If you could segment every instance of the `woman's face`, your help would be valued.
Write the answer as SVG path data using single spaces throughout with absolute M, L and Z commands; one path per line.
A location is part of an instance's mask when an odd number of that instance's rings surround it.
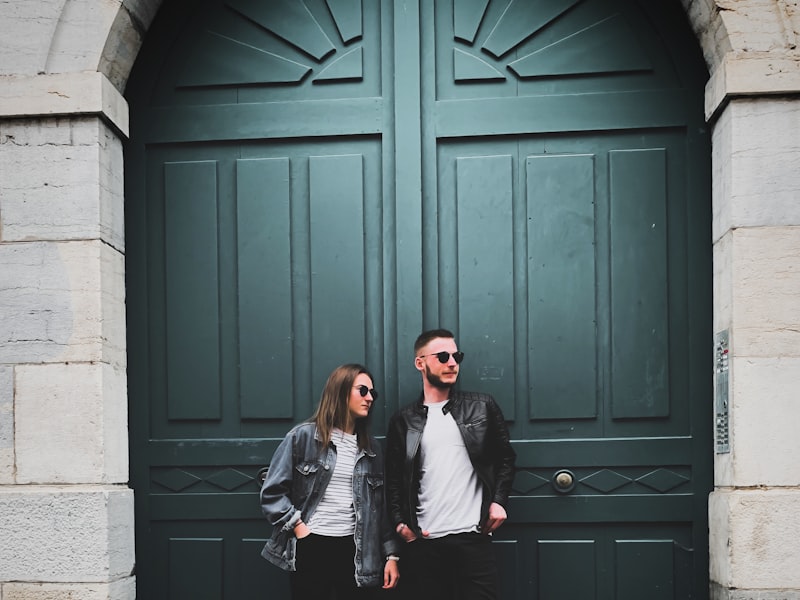
M 348 407 L 351 415 L 353 419 L 364 418 L 368 416 L 372 404 L 374 400 L 373 393 L 373 384 L 371 378 L 366 373 L 359 373 L 355 379 L 350 392 Z M 361 390 L 366 388 L 366 395 L 362 396 Z

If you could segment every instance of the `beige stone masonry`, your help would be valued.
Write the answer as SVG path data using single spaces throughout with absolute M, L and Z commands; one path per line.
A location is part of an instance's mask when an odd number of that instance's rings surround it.
M 14 483 L 14 419 L 13 408 L 14 404 L 13 370 L 13 366 L 0 365 L 0 485 Z
M 0 515 L 13 515 L 14 519 L 0 518 L 0 582 L 17 582 L 105 584 L 131 576 L 134 565 L 133 538 L 133 492 L 123 486 L 0 486 Z M 4 600 L 8 589 L 8 583 L 3 583 Z
M 119 600 L 135 598 L 135 580 L 132 576 L 109 583 L 98 583 L 88 584 L 84 583 L 60 584 L 21 583 L 17 582 L 0 584 L 0 600 Z
M 713 213 L 712 236 L 715 242 L 730 229 L 745 227 L 800 225 L 800 168 L 800 136 L 785 134 L 792 131 L 800 131 L 800 103 L 789 99 L 775 98 L 741 99 L 730 102 L 714 127 L 712 163 L 713 173 Z
M 730 417 L 731 452 L 715 456 L 715 485 L 725 487 L 783 486 L 789 488 L 800 488 L 800 438 L 797 434 L 797 400 L 800 381 L 800 227 L 739 228 L 729 232 L 716 244 L 714 249 L 715 331 L 729 329 L 731 336 L 730 384 L 731 394 Z
M 97 483 L 125 483 L 128 479 L 126 394 L 126 379 L 123 371 L 101 363 L 85 364 L 20 365 L 16 367 L 15 420 L 16 482 L 20 484 Z
M 800 587 L 800 546 L 797 542 L 800 537 L 800 494 L 793 490 L 755 488 L 751 489 L 721 489 L 712 493 L 709 504 L 711 559 L 710 572 L 712 580 L 725 587 L 741 590 L 756 590 L 755 594 L 744 598 L 797 598 Z M 761 596 L 758 591 L 768 591 L 795 590 L 778 596 Z
M 95 240 L 78 242 L 0 244 L 0 262 L 3 266 L 4 277 L 0 281 L 0 363 L 104 362 L 121 368 L 125 365 L 124 258 L 120 253 L 102 242 Z
M 102 239 L 118 250 L 124 250 L 124 208 L 123 157 L 121 140 L 102 120 L 95 117 L 79 117 L 74 119 L 52 118 L 33 120 L 0 121 L 0 171 L 3 175 L 0 209 L 0 241 L 71 240 Z
M 97 71 L 31 75 L 24 76 L 16 75 L 0 76 L 0 118 L 16 118 L 69 115 L 74 116 L 87 115 L 103 117 L 124 135 L 128 136 L 129 124 L 128 105 L 122 95 L 105 75 Z

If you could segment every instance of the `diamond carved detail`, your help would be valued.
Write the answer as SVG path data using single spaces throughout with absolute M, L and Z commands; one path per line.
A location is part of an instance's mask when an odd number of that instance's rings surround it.
M 179 492 L 202 480 L 200 478 L 187 472 L 177 468 L 173 468 L 168 471 L 162 472 L 157 472 L 152 478 L 153 481 L 166 488 L 174 492 Z
M 512 486 L 515 491 L 523 495 L 529 494 L 533 491 L 549 483 L 548 480 L 540 476 L 530 472 L 522 470 L 523 471 L 517 471 Z
M 206 478 L 206 481 L 214 485 L 227 491 L 231 491 L 243 485 L 252 481 L 254 478 L 235 469 L 227 468 L 212 475 Z
M 637 482 L 659 492 L 664 493 L 673 489 L 688 481 L 689 478 L 664 468 L 660 468 L 636 479 Z
M 621 487 L 631 482 L 631 479 L 613 471 L 608 469 L 604 469 L 579 480 L 585 485 L 603 493 L 608 493 Z

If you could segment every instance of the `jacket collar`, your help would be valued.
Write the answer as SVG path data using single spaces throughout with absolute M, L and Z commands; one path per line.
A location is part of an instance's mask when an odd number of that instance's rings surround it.
M 446 414 L 451 411 L 460 403 L 461 397 L 459 393 L 451 388 L 449 396 L 443 408 L 443 413 Z M 414 406 L 415 411 L 420 414 L 427 415 L 427 408 L 424 402 L 424 393 L 421 392 L 418 400 Z
M 373 459 L 376 455 L 375 451 L 371 449 L 364 449 L 363 452 L 368 456 L 369 456 Z M 318 429 L 315 426 L 314 433 L 314 437 L 316 441 L 321 443 L 322 441 L 321 437 L 320 437 Z M 330 444 L 336 445 L 335 444 L 332 438 Z M 359 453 L 361 450 L 359 447 Z

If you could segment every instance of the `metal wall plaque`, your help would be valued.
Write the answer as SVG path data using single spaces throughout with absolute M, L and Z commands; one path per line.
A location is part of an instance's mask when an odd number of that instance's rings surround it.
M 729 406 L 729 331 L 725 330 L 715 334 L 714 353 L 715 410 L 715 450 L 717 454 L 730 453 Z

